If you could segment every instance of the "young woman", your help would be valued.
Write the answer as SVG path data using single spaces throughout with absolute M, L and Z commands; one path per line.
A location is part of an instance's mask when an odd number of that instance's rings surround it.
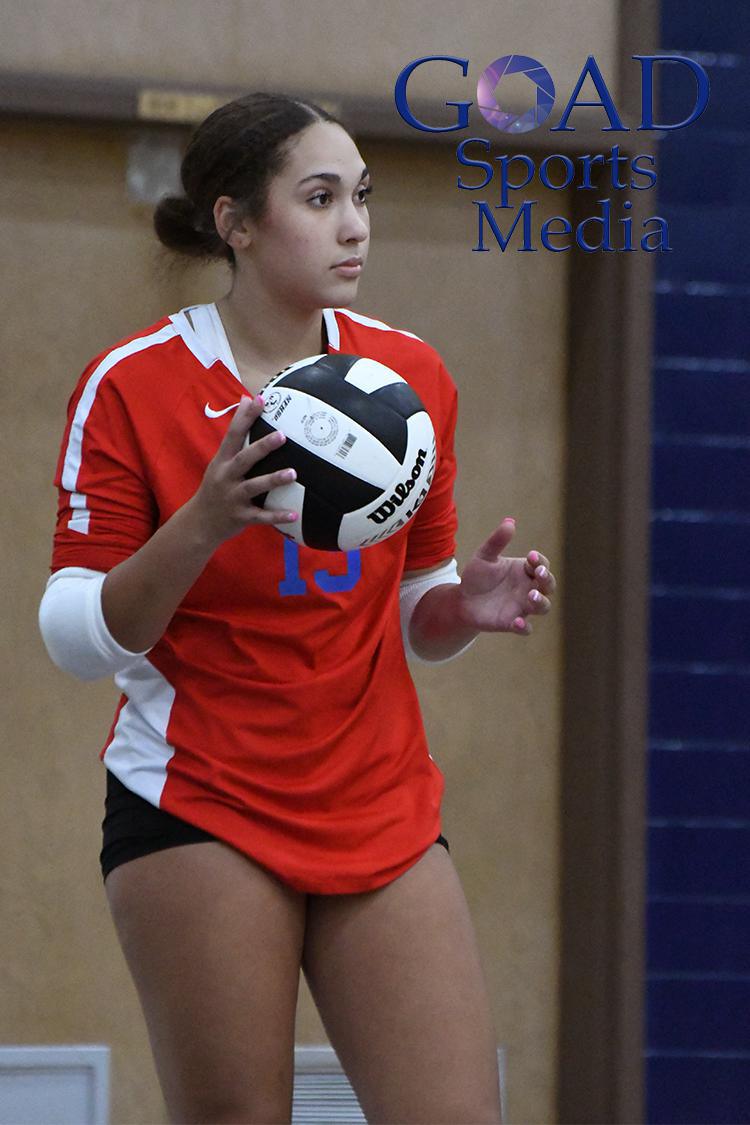
M 88 364 L 71 399 L 57 474 L 60 502 L 50 578 L 39 614 L 52 659 L 84 680 L 112 672 L 123 694 L 102 755 L 108 780 L 101 865 L 114 924 L 143 1008 L 161 1086 L 172 1122 L 287 1122 L 291 1120 L 295 1005 L 302 968 L 329 1036 L 370 1122 L 498 1122 L 500 1117 L 495 1033 L 474 930 L 439 821 L 444 779 L 429 752 L 406 655 L 425 661 L 449 661 L 484 631 L 531 633 L 530 616 L 548 612 L 556 583 L 545 556 L 504 557 L 514 524 L 504 519 L 457 576 L 455 557 L 455 385 L 435 350 L 414 335 L 350 311 L 368 252 L 370 174 L 348 132 L 321 108 L 282 96 L 252 94 L 220 108 L 196 130 L 182 163 L 183 196 L 164 199 L 154 214 L 158 238 L 170 249 L 229 262 L 232 287 L 216 304 L 189 306 L 107 349 Z M 370 356 L 396 369 L 415 388 L 433 417 L 439 458 L 429 495 L 408 527 L 364 551 L 333 553 L 301 548 L 280 533 L 299 513 L 259 508 L 253 499 L 290 475 L 286 470 L 246 481 L 246 472 L 285 439 L 276 433 L 244 447 L 245 434 L 264 406 L 258 391 L 271 376 L 297 359 L 327 351 Z

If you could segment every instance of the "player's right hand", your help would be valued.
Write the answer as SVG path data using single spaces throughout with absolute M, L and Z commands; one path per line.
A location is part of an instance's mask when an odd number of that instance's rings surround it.
M 262 412 L 264 404 L 260 395 L 253 398 L 243 396 L 216 454 L 207 467 L 200 485 L 191 502 L 204 532 L 218 544 L 242 531 L 251 524 L 288 524 L 298 518 L 298 513 L 279 509 L 263 509 L 254 503 L 254 498 L 296 478 L 294 469 L 286 469 L 245 480 L 246 473 L 256 464 L 286 441 L 284 435 L 276 431 L 245 446 L 247 432 Z

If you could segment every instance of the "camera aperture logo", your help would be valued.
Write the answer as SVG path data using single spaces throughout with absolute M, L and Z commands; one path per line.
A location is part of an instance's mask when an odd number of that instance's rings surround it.
M 477 85 L 477 96 L 478 108 L 487 122 L 500 131 L 517 133 L 535 130 L 549 117 L 555 101 L 555 88 L 550 73 L 536 60 L 522 55 L 509 55 L 496 60 L 482 73 Z M 503 77 L 515 73 L 523 73 L 536 88 L 536 99 L 533 107 L 521 115 L 512 114 L 502 110 L 496 100 L 497 89 Z
M 611 145 L 609 154 L 582 154 L 574 158 L 566 153 L 551 153 L 540 159 L 538 168 L 532 156 L 519 152 L 492 154 L 490 140 L 473 135 L 458 142 L 455 159 L 463 167 L 477 169 L 477 183 L 458 175 L 457 184 L 459 191 L 477 193 L 493 185 L 499 196 L 499 203 L 477 198 L 470 200 L 477 209 L 477 242 L 472 252 L 490 252 L 484 238 L 493 239 L 503 253 L 513 241 L 516 251 L 537 252 L 533 209 L 539 199 L 519 199 L 518 194 L 537 179 L 545 188 L 561 192 L 572 185 L 578 190 L 601 192 L 599 185 L 592 182 L 595 167 L 608 168 L 609 183 L 615 192 L 651 190 L 657 183 L 654 157 L 651 153 L 621 154 L 619 143 Z M 484 120 L 499 133 L 521 134 L 540 128 L 552 113 L 556 92 L 552 76 L 540 61 L 525 55 L 512 54 L 498 58 L 483 70 L 477 84 L 477 107 Z M 708 74 L 694 59 L 676 55 L 632 55 L 641 66 L 641 120 L 635 131 L 664 133 L 688 127 L 699 118 L 708 104 L 710 89 Z M 667 219 L 655 214 L 643 220 L 638 248 L 631 215 L 615 220 L 621 230 L 613 232 L 611 197 L 596 199 L 602 213 L 585 218 L 573 229 L 569 220 L 560 214 L 547 219 L 540 227 L 538 239 L 544 249 L 558 254 L 577 247 L 587 253 L 604 252 L 671 251 Z M 576 131 L 568 122 L 575 107 L 599 107 L 608 119 L 601 132 L 627 133 L 632 130 L 623 122 L 594 55 L 588 56 L 557 125 L 549 127 L 550 133 Z M 685 119 L 676 123 L 654 122 L 653 97 L 654 67 L 657 63 L 687 66 L 696 78 L 695 102 Z M 459 67 L 466 78 L 470 60 L 447 55 L 431 55 L 413 60 L 399 73 L 394 90 L 396 108 L 405 123 L 421 132 L 440 133 L 467 130 L 472 101 L 446 101 L 444 105 L 456 108 L 455 120 L 447 125 L 431 125 L 415 118 L 408 101 L 408 84 L 411 74 L 421 65 L 447 63 Z M 503 79 L 516 73 L 526 76 L 534 103 L 520 114 L 503 109 L 499 101 Z M 585 79 L 592 79 L 599 101 L 577 101 Z M 632 208 L 632 201 L 624 198 L 621 208 L 626 212 Z M 511 211 L 511 216 L 496 215 L 497 211 Z

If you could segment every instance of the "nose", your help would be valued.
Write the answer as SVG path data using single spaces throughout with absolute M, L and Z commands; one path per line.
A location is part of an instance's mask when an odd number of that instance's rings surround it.
M 349 201 L 341 221 L 340 234 L 340 241 L 345 242 L 353 241 L 360 243 L 366 240 L 369 236 L 370 227 L 367 212 L 356 206 L 353 201 Z

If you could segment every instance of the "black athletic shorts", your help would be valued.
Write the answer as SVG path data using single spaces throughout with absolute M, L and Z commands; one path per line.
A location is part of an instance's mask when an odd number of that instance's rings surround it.
M 159 850 L 179 845 L 216 840 L 215 836 L 159 808 L 127 789 L 111 771 L 107 770 L 107 791 L 105 801 L 105 816 L 102 823 L 103 839 L 100 861 L 103 881 L 110 871 L 122 863 Z M 448 840 L 440 834 L 435 842 L 441 844 L 449 851 Z

